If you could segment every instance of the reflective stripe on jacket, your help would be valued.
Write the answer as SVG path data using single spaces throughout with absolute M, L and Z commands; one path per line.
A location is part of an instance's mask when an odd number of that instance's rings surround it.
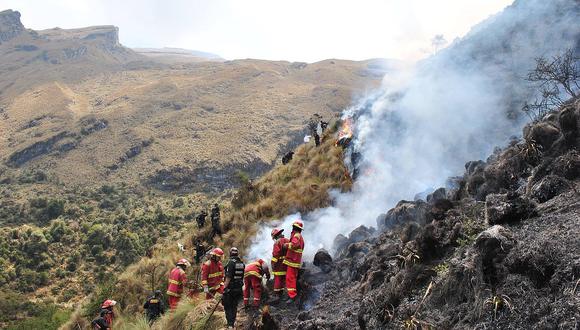
M 288 247 L 285 258 L 283 262 L 287 266 L 295 268 L 301 268 L 301 262 L 304 245 L 304 240 L 300 233 L 293 231 L 291 235 L 290 241 L 287 246 Z
M 214 290 L 218 289 L 222 285 L 223 285 L 225 273 L 221 262 L 218 261 L 209 260 L 202 264 L 201 270 L 202 274 L 201 277 L 201 282 L 202 286 L 207 286 L 210 290 Z
M 244 278 L 248 277 L 249 276 L 255 276 L 261 279 L 264 273 L 262 266 L 259 262 L 253 262 L 248 264 L 247 264 L 244 271 Z
M 286 274 L 286 266 L 284 262 L 287 251 L 287 245 L 289 242 L 288 238 L 282 237 L 276 240 L 273 247 L 272 254 L 272 258 L 271 260 L 273 275 L 277 276 L 281 276 Z
M 180 267 L 175 267 L 170 273 L 168 283 L 169 281 L 167 292 L 168 295 L 176 297 L 180 297 L 183 290 L 184 285 L 187 281 L 187 277 L 185 271 Z

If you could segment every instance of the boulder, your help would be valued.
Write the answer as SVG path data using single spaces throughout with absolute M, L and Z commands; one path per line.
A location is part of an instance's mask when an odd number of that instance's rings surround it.
M 575 108 L 573 106 L 569 106 L 564 109 L 559 113 L 559 117 L 558 119 L 560 127 L 564 136 L 564 139 L 568 145 L 572 145 L 578 135 L 578 117 L 575 112 Z
M 560 136 L 560 129 L 553 124 L 549 122 L 542 122 L 524 127 L 524 136 L 527 142 L 534 142 L 538 144 L 545 150 L 549 149 L 553 144 Z
M 491 225 L 516 222 L 535 215 L 536 213 L 536 209 L 535 204 L 528 199 L 514 193 L 507 194 L 491 194 L 486 197 L 485 206 L 485 220 L 488 225 Z
M 494 285 L 500 281 L 505 275 L 505 268 L 502 263 L 505 258 L 513 247 L 517 244 L 511 231 L 499 225 L 495 225 L 490 228 L 482 232 L 476 237 L 475 244 L 475 248 L 477 252 L 477 259 L 480 266 L 484 283 Z
M 426 200 L 427 202 L 432 204 L 440 200 L 446 199 L 446 189 L 444 188 L 439 188 L 432 193 L 427 196 Z
M 372 228 L 367 228 L 366 226 L 362 225 L 352 231 L 349 235 L 349 243 L 354 243 L 362 241 L 373 235 L 375 231 L 375 229 L 371 227 Z
M 543 203 L 555 197 L 565 191 L 571 188 L 570 183 L 565 179 L 559 176 L 553 175 L 548 175 L 540 181 L 532 186 L 530 193 L 531 197 L 536 199 L 538 202 Z
M 412 221 L 423 224 L 428 222 L 428 206 L 426 202 L 419 200 L 414 202 L 402 200 L 396 206 L 396 207 L 390 210 L 385 214 L 380 215 L 377 219 L 377 226 L 380 232 L 397 225 Z
M 313 264 L 318 267 L 325 273 L 329 273 L 333 268 L 333 262 L 332 258 L 328 252 L 324 249 L 319 249 L 321 250 L 318 250 L 314 257 Z
M 333 242 L 333 248 L 335 252 L 336 250 L 336 255 L 339 255 L 346 248 L 347 248 L 350 243 L 350 241 L 347 237 L 342 234 L 338 234 L 335 238 Z

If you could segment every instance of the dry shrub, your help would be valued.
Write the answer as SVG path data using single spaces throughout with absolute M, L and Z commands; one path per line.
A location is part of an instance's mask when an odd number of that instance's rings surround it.
M 77 307 L 73 312 L 69 320 L 58 329 L 61 330 L 79 330 L 90 329 L 90 321 L 83 317 L 83 305 L 79 303 Z
M 175 310 L 167 313 L 154 324 L 152 329 L 159 330 L 172 330 L 191 329 L 195 330 L 208 329 L 219 329 L 224 327 L 225 325 L 223 313 L 214 312 L 211 316 L 210 314 L 214 308 L 217 302 L 214 300 L 206 300 L 200 297 L 201 298 L 187 299 L 183 299 Z

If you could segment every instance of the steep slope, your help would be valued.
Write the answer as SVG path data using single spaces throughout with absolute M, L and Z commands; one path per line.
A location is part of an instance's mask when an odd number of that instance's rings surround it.
M 322 296 L 313 309 L 300 314 L 297 321 L 285 318 L 281 321 L 294 329 L 344 328 L 357 327 L 364 329 L 403 328 L 563 328 L 575 328 L 580 315 L 578 290 L 580 242 L 580 156 L 580 100 L 577 99 L 544 121 L 527 127 L 524 139 L 489 157 L 487 161 L 467 162 L 465 175 L 458 179 L 458 188 L 448 191 L 441 189 L 428 196 L 427 200 L 403 201 L 377 220 L 381 233 L 375 236 L 363 228 L 338 241 L 338 259 L 327 265 L 328 273 L 314 271 L 306 275 L 305 282 L 315 286 L 304 299 L 307 304 L 321 290 Z

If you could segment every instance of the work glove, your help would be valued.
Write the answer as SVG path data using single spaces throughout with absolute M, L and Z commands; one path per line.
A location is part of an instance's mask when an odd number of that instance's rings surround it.
M 209 289 L 207 286 L 203 288 L 204 293 L 208 294 L 209 293 Z

